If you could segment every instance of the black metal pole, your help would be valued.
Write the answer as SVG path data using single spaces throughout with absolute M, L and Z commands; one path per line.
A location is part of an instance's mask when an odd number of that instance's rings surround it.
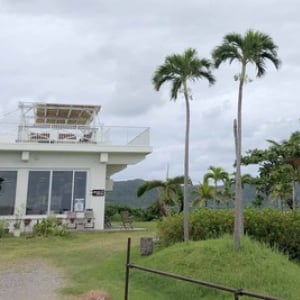
M 242 291 L 240 288 L 238 291 L 237 289 L 234 293 L 234 300 L 238 300 L 241 298 L 238 296 L 242 295 Z
M 132 238 L 128 238 L 127 249 L 127 254 L 126 267 L 125 284 L 125 295 L 124 299 L 127 300 L 128 300 L 128 292 L 129 284 L 129 280 L 130 258 L 131 239 Z

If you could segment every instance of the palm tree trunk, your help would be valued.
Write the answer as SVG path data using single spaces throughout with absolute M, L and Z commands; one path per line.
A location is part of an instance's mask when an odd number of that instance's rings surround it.
M 188 193 L 189 171 L 189 135 L 190 119 L 190 115 L 189 98 L 187 86 L 186 81 L 184 81 L 183 84 L 185 101 L 186 105 L 186 118 L 185 139 L 185 143 L 184 164 L 184 225 L 184 240 L 186 243 L 189 239 L 189 210 Z
M 215 204 L 214 205 L 216 210 L 218 208 L 218 204 L 217 193 L 218 193 L 217 186 L 217 182 L 215 179 Z
M 296 209 L 296 182 L 293 178 L 292 185 L 292 208 L 294 212 Z
M 240 75 L 239 86 L 238 102 L 237 121 L 237 129 L 235 133 L 236 137 L 236 185 L 235 206 L 235 210 L 234 233 L 234 248 L 239 250 L 240 244 L 240 239 L 243 235 L 244 231 L 243 220 L 242 194 L 241 175 L 241 166 L 242 132 L 242 104 L 243 88 L 246 72 L 246 64 L 242 62 L 242 70 Z

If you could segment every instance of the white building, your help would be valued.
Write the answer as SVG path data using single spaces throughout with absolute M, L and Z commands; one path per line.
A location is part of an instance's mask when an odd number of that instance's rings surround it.
M 96 123 L 96 117 L 100 110 L 100 106 L 51 104 L 43 103 L 27 103 L 23 102 L 19 105 L 21 117 L 14 134 L 10 132 L 8 128 L 0 138 L 0 218 L 13 221 L 18 211 L 22 211 L 23 218 L 29 218 L 34 221 L 53 213 L 58 217 L 64 218 L 68 211 L 80 213 L 87 209 L 92 210 L 95 218 L 95 229 L 104 229 L 105 191 L 113 190 L 111 176 L 127 167 L 127 165 L 135 164 L 143 160 L 152 150 L 149 144 L 149 128 L 135 127 L 107 127 Z

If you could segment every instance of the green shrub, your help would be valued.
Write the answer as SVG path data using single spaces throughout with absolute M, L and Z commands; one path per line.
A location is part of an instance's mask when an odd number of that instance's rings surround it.
M 183 240 L 183 214 L 176 214 L 178 215 L 174 215 L 164 218 L 163 220 L 158 223 L 158 237 L 160 241 L 161 244 L 166 245 L 166 246 Z
M 159 210 L 156 204 L 157 203 L 154 203 L 142 211 L 143 213 L 142 217 L 143 217 L 142 221 L 149 221 L 156 220 L 161 218 Z
M 61 220 L 53 216 L 50 216 L 45 219 L 44 219 L 33 226 L 33 234 L 39 236 L 46 236 L 50 235 L 57 236 L 65 236 L 69 233 L 67 229 L 67 225 L 66 224 L 62 224 Z
M 289 255 L 292 259 L 296 259 L 300 261 L 300 212 L 287 212 L 283 214 L 279 211 L 274 209 L 265 209 L 261 210 L 253 209 L 246 209 L 244 212 L 244 218 L 245 234 L 255 239 L 281 251 L 282 252 Z M 202 240 L 221 237 L 225 233 L 231 234 L 233 230 L 234 215 L 233 211 L 229 210 L 198 209 L 191 212 L 189 220 L 189 231 L 191 240 Z M 170 216 L 162 220 L 158 226 L 158 236 L 162 245 L 170 245 L 183 240 L 183 214 Z
M 216 238 L 221 236 L 226 233 L 231 233 L 233 228 L 233 216 L 232 212 L 225 210 L 199 209 L 190 213 L 189 222 L 189 231 L 191 240 L 203 240 L 211 238 Z M 169 245 L 183 240 L 183 214 L 176 214 L 163 219 L 158 226 L 158 235 L 163 245 Z
M 105 208 L 105 215 L 109 217 L 113 217 L 115 214 L 119 213 L 119 211 L 120 207 L 116 205 L 106 205 Z
M 282 252 L 288 254 L 291 258 L 300 260 L 300 212 L 285 212 L 284 214 L 274 209 L 266 209 L 262 210 L 246 209 L 244 218 L 245 226 L 245 233 L 252 237 L 273 247 L 278 249 Z
M 135 221 L 150 221 L 154 219 L 158 219 L 159 214 L 155 205 L 153 205 L 145 209 L 139 208 L 132 208 L 125 205 L 106 205 L 105 208 L 105 215 L 111 218 L 111 220 L 116 221 L 120 221 L 120 211 L 128 211 L 131 216 L 133 216 Z
M 221 236 L 226 233 L 232 233 L 233 229 L 233 216 L 232 212 L 225 210 L 200 209 L 195 211 L 191 214 L 190 221 L 190 233 L 193 240 L 200 240 L 213 238 L 217 238 Z

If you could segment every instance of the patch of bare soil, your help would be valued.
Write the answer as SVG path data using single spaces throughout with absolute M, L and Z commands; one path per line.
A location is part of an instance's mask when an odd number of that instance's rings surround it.
M 64 278 L 63 274 L 48 263 L 40 259 L 35 260 L 19 261 L 11 264 L 7 264 L 4 266 L 0 266 L 0 299 L 3 300 L 58 300 L 63 299 L 58 292 L 64 285 Z

